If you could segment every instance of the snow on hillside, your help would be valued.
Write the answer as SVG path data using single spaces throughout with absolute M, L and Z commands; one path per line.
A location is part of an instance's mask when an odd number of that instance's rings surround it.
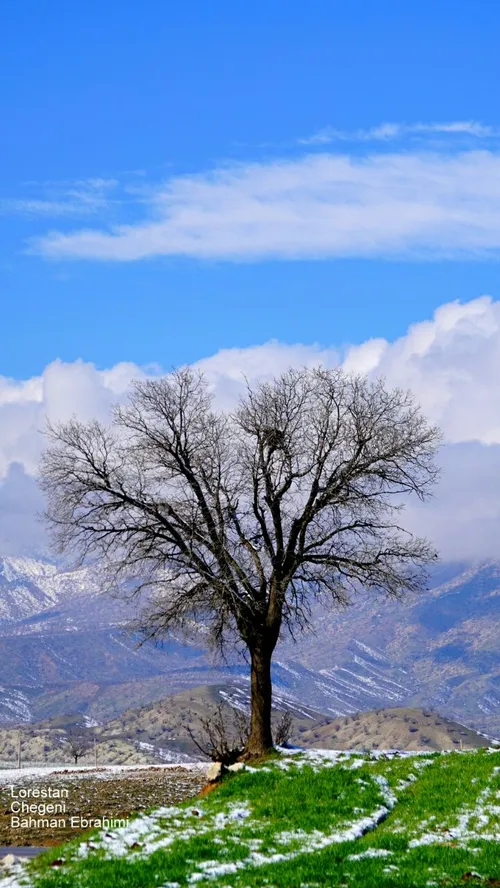
M 30 722 L 32 715 L 32 711 L 29 698 L 25 693 L 15 689 L 0 686 L 0 724 L 11 722 L 15 723 Z
M 71 570 L 59 567 L 51 562 L 19 557 L 0 558 L 0 621 L 10 622 L 35 616 L 55 606 L 61 601 L 80 596 L 93 597 L 103 590 L 102 573 L 96 567 L 82 567 Z
M 498 733 L 500 721 L 500 561 L 443 569 L 430 589 L 405 604 L 364 599 L 342 614 L 317 612 L 319 633 L 301 636 L 297 644 L 281 642 L 273 666 L 275 701 L 307 712 L 308 708 L 335 717 L 386 706 L 416 705 L 437 707 L 446 715 L 468 721 L 488 733 Z M 83 682 L 116 687 L 117 711 L 122 711 L 120 683 L 147 680 L 168 674 L 175 689 L 203 684 L 233 683 L 236 675 L 242 678 L 247 668 L 235 660 L 228 669 L 213 665 L 205 655 L 206 646 L 201 630 L 196 645 L 185 644 L 183 639 L 172 639 L 162 649 L 145 646 L 139 650 L 122 629 L 133 613 L 131 606 L 105 593 L 103 576 L 97 565 L 70 570 L 46 559 L 0 557 L 0 654 L 4 667 L 1 673 L 0 722 L 26 720 L 34 687 L 38 696 L 48 692 L 53 700 L 48 709 L 49 715 L 61 714 L 62 707 L 76 705 L 82 713 L 92 704 L 91 686 L 79 688 L 73 698 L 70 688 Z M 129 706 L 138 705 L 144 692 L 128 688 L 123 699 Z M 249 682 L 241 680 L 242 695 L 232 703 L 245 708 Z M 62 682 L 68 691 L 68 704 L 55 688 Z M 145 702 L 157 699 L 156 685 Z

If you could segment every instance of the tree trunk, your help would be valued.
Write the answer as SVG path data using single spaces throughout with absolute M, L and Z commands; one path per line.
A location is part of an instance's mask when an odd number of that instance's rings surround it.
M 258 648 L 251 651 L 251 714 L 250 733 L 245 752 L 246 757 L 255 757 L 267 753 L 273 746 L 271 723 L 272 687 L 271 676 L 271 651 Z

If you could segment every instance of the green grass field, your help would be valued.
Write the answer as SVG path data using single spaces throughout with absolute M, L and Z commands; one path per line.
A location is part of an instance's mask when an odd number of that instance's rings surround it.
M 251 769 L 229 776 L 212 792 L 200 799 L 137 817 L 125 828 L 90 834 L 35 859 L 10 885 L 22 885 L 24 876 L 35 888 L 122 888 L 177 888 L 181 886 L 208 885 L 220 888 L 344 886 L 367 888 L 482 885 L 500 886 L 500 751 L 479 750 L 471 752 L 395 757 L 310 752 L 278 755 Z

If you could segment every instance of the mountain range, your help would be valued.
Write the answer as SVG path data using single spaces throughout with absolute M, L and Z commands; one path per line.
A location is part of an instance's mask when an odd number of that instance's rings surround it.
M 312 710 L 330 718 L 386 707 L 429 707 L 492 736 L 500 736 L 500 561 L 477 564 L 442 564 L 432 573 L 428 590 L 401 602 L 361 595 L 344 610 L 313 609 L 313 631 L 300 635 L 296 642 L 286 637 L 276 651 L 273 675 L 276 700 L 300 710 Z M 0 557 L 0 724 L 32 723 L 78 712 L 89 724 L 109 722 L 127 711 L 200 686 L 227 686 L 228 695 L 248 697 L 248 667 L 242 660 L 214 663 L 206 648 L 201 626 L 193 642 L 176 637 L 158 646 L 143 643 L 126 628 L 135 611 L 121 598 L 103 593 L 103 577 L 97 566 L 68 569 L 45 559 Z

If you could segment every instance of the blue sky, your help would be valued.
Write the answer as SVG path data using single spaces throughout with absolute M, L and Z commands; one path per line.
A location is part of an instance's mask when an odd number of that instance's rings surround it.
M 4 3 L 0 14 L 2 83 L 0 110 L 4 135 L 0 147 L 0 264 L 3 328 L 0 375 L 27 380 L 55 359 L 91 361 L 102 369 L 120 361 L 167 366 L 208 356 L 223 348 L 257 345 L 272 339 L 337 346 L 382 336 L 390 340 L 403 335 L 411 323 L 428 318 L 440 303 L 500 294 L 496 197 L 486 193 L 497 171 L 500 6 L 493 2 L 334 2 L 194 2 L 35 2 Z M 465 222 L 431 228 L 448 197 L 434 191 L 421 202 L 432 210 L 417 230 L 391 230 L 409 208 L 401 192 L 411 190 L 410 216 L 421 189 L 445 175 L 453 183 L 468 182 L 457 199 L 462 207 L 474 203 L 474 215 Z M 321 221 L 322 193 L 346 187 L 345 172 L 330 174 L 313 167 L 320 157 L 345 157 L 362 177 L 347 200 L 360 209 L 349 230 L 328 241 L 331 218 Z M 283 198 L 266 192 L 268 180 L 280 175 L 293 177 L 292 193 Z M 281 209 L 291 218 L 296 207 L 302 216 L 298 231 L 282 230 Z M 384 205 L 371 201 L 372 174 L 391 199 Z M 166 213 L 177 214 L 175 225 L 147 228 Z M 489 154 L 479 196 L 473 191 L 485 165 L 477 151 Z M 388 122 L 400 126 L 390 137 L 377 129 Z M 487 233 L 477 234 L 477 218 L 487 215 Z M 475 161 L 454 167 L 455 158 L 473 153 Z M 370 229 L 361 243 L 357 233 L 367 217 Z M 379 216 L 390 229 L 378 243 Z M 91 229 L 93 241 L 82 246 L 81 231 Z M 401 159 L 408 164 L 399 183 L 397 167 Z M 445 127 L 458 122 L 470 125 L 449 133 Z M 186 234 L 185 218 L 198 217 Z M 432 157 L 422 174 L 421 156 Z M 272 215 L 261 222 L 261 206 Z M 430 237 L 421 233 L 430 218 Z M 242 198 L 252 188 L 251 205 Z M 157 236 L 158 252 L 149 245 Z
M 206 372 L 220 407 L 232 406 L 242 390 L 243 373 L 251 383 L 295 365 L 338 365 L 411 388 L 426 414 L 444 430 L 443 478 L 434 504 L 407 513 L 408 527 L 430 535 L 445 559 L 498 557 L 500 517 L 500 114 L 498 105 L 500 6 L 493 2 L 335 0 L 226 2 L 220 0 L 71 2 L 20 0 L 1 4 L 0 177 L 0 555 L 45 552 L 46 540 L 33 515 L 42 505 L 36 479 L 45 420 L 109 418 L 110 404 L 126 399 L 133 378 L 190 361 Z

